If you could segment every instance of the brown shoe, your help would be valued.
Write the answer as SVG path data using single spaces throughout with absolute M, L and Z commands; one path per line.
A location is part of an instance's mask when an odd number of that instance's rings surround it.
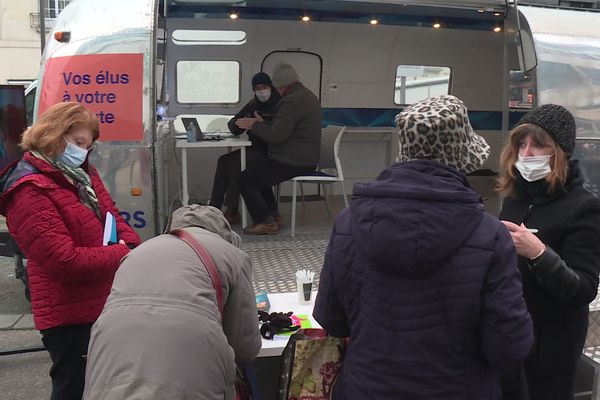
M 230 209 L 228 208 L 223 214 L 225 215 L 224 216 L 231 226 L 232 226 L 240 221 L 240 216 L 237 210 L 238 209 Z
M 278 234 L 280 231 L 279 225 L 275 222 L 266 224 L 262 223 L 254 224 L 254 225 L 243 230 L 244 234 L 251 235 L 271 235 Z
M 283 226 L 283 219 L 280 213 L 278 212 L 274 215 L 273 216 L 274 220 L 278 225 L 280 228 L 280 230 Z

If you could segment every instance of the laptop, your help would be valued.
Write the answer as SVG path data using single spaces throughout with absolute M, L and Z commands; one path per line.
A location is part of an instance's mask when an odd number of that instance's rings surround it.
M 194 117 L 181 117 L 182 125 L 183 123 L 186 133 L 190 130 L 194 128 L 198 134 L 197 141 L 208 140 L 222 140 L 226 138 L 234 137 L 233 133 L 227 132 L 203 132 L 198 123 L 197 119 Z M 176 138 L 179 139 L 183 139 L 187 138 L 187 134 L 185 135 L 177 135 Z
M 196 132 L 198 133 L 198 136 L 201 136 L 202 132 L 197 120 L 195 117 L 182 117 L 181 120 L 183 124 L 186 131 L 187 132 L 193 128 L 193 127 L 196 128 Z

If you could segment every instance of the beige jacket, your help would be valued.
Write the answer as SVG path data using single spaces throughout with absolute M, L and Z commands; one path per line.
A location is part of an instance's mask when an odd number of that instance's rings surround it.
M 184 227 L 204 245 L 217 267 L 223 287 L 224 321 L 221 325 L 214 289 L 209 275 L 196 254 L 185 242 L 171 235 L 161 235 L 142 244 L 124 259 L 115 277 L 111 293 L 101 315 L 93 327 L 90 341 L 84 398 L 88 400 L 164 399 L 175 400 L 191 399 L 220 400 L 233 398 L 237 364 L 248 365 L 255 358 L 261 346 L 258 329 L 255 297 L 251 281 L 251 267 L 249 257 L 230 242 L 239 243 L 239 237 L 232 231 L 220 212 L 211 207 L 190 206 L 196 208 L 185 215 L 174 216 L 172 228 Z M 203 224 L 206 229 L 188 226 Z

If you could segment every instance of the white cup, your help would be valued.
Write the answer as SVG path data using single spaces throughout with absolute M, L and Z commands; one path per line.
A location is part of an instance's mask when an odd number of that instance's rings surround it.
M 297 288 L 299 304 L 304 305 L 310 304 L 311 302 L 313 283 L 312 281 L 307 281 L 297 278 Z

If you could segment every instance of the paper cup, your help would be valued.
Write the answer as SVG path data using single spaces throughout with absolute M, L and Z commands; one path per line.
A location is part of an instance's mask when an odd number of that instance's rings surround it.
M 313 282 L 301 280 L 302 279 L 297 279 L 297 288 L 299 304 L 305 305 L 311 303 L 312 290 Z

